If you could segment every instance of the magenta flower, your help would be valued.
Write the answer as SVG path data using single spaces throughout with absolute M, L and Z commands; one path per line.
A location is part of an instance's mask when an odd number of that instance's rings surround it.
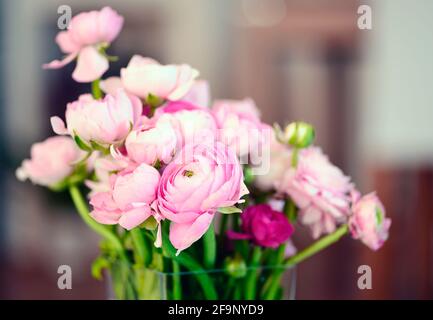
M 370 193 L 355 201 L 351 208 L 353 213 L 349 220 L 349 225 L 350 231 L 354 239 L 360 239 L 362 242 L 373 250 L 378 250 L 388 238 L 388 232 L 391 225 L 391 219 L 385 217 L 385 210 L 383 205 L 375 193 Z
M 75 81 L 80 82 L 90 82 L 100 78 L 108 69 L 109 65 L 107 57 L 99 50 L 109 45 L 118 35 L 123 25 L 123 17 L 109 7 L 105 7 L 99 11 L 83 12 L 73 17 L 68 27 L 68 31 L 60 31 L 55 39 L 60 48 L 67 56 L 62 60 L 55 60 L 47 64 L 43 65 L 44 68 L 53 69 L 61 68 L 77 58 L 77 64 L 72 76 Z
M 29 178 L 33 183 L 44 186 L 53 186 L 63 180 L 71 174 L 74 168 L 74 164 L 84 157 L 84 152 L 79 149 L 71 138 L 55 136 L 47 139 L 45 141 L 33 144 L 31 148 L 31 159 L 24 160 L 21 167 L 17 169 L 16 174 L 19 180 L 23 181 Z
M 218 208 L 232 206 L 239 202 L 242 196 L 249 192 L 243 182 L 243 172 L 236 155 L 220 142 L 213 145 L 187 145 L 165 169 L 162 174 L 161 181 L 158 188 L 155 208 L 162 217 L 171 221 L 170 236 L 170 241 L 179 252 L 187 248 L 201 237 L 208 229 Z
M 244 239 L 251 240 L 258 245 L 264 247 L 276 248 L 288 240 L 295 230 L 286 217 L 282 212 L 273 210 L 268 204 L 259 204 L 259 205 L 249 206 L 241 215 L 242 227 L 242 232 L 228 231 L 228 237 L 235 240 L 240 240 Z

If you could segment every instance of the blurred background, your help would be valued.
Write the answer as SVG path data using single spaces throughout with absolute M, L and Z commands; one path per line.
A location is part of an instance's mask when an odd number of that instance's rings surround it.
M 98 254 L 98 239 L 81 221 L 70 204 L 67 194 L 52 194 L 45 189 L 17 181 L 13 172 L 24 158 L 28 157 L 31 144 L 52 135 L 48 117 L 63 114 L 66 104 L 88 89 L 88 85 L 77 84 L 70 78 L 74 63 L 59 71 L 42 71 L 41 65 L 61 55 L 53 40 L 57 32 L 58 7 L 65 4 L 71 6 L 73 14 L 110 5 L 126 18 L 124 28 L 108 52 L 121 57 L 105 76 L 116 75 L 134 53 L 155 58 L 163 63 L 188 63 L 201 71 L 201 77 L 210 81 L 213 98 L 242 98 L 249 96 L 255 99 L 266 121 L 284 123 L 294 120 L 309 121 L 316 127 L 318 142 L 334 163 L 354 178 L 363 194 L 376 189 L 393 221 L 389 242 L 376 254 L 361 244 L 348 238 L 299 266 L 297 299 L 433 299 L 433 117 L 433 0 L 360 0 L 286 0 L 127 0 L 119 1 L 35 0 L 2 1 L 0 5 L 0 217 L 0 299 L 105 299 L 105 284 L 90 278 L 90 263 Z M 71 265 L 73 272 L 73 290 L 57 289 L 57 267 L 64 264 Z M 363 264 L 371 265 L 373 273 L 373 290 L 359 290 L 357 268 Z M 372 30 L 358 29 L 359 5 L 370 5 L 372 9 Z M 311 239 L 295 239 L 295 244 L 302 249 Z

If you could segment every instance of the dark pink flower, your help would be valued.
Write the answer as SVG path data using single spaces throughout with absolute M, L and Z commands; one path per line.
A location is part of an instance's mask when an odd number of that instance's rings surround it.
M 228 237 L 235 240 L 240 240 L 244 239 L 251 240 L 260 246 L 267 247 L 276 248 L 288 240 L 294 231 L 293 227 L 283 213 L 272 209 L 268 204 L 260 204 L 258 205 L 250 206 L 241 214 L 242 226 L 242 232 L 228 231 Z

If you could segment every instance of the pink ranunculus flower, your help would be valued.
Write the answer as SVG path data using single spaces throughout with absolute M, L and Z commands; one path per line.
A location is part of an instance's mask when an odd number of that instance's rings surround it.
M 198 76 L 199 72 L 188 65 L 184 64 L 180 65 L 162 65 L 150 58 L 146 58 L 138 55 L 134 55 L 126 68 L 121 68 L 121 81 L 122 85 L 128 92 L 145 99 L 150 94 L 157 96 L 163 99 L 172 100 L 178 100 L 187 94 L 190 90 L 195 80 Z
M 385 210 L 383 205 L 375 193 L 370 193 L 355 201 L 352 206 L 352 216 L 350 217 L 348 225 L 353 238 L 362 240 L 361 241 L 366 245 L 373 250 L 378 250 L 388 238 L 388 232 L 391 225 L 391 219 L 385 217 Z
M 59 32 L 55 40 L 63 53 L 68 55 L 62 60 L 55 60 L 43 66 L 44 68 L 55 69 L 60 68 L 71 62 L 77 57 L 77 65 L 71 77 L 78 82 L 90 82 L 100 78 L 108 69 L 108 59 L 99 51 L 101 47 L 108 46 L 118 35 L 123 25 L 123 17 L 109 7 L 105 7 L 99 11 L 84 12 L 77 15 L 72 18 L 67 30 Z
M 88 143 L 92 141 L 102 145 L 110 145 L 123 141 L 131 130 L 141 119 L 142 105 L 138 98 L 132 100 L 123 90 L 119 89 L 115 95 L 107 95 L 101 100 L 95 100 L 88 94 L 80 96 L 78 100 L 68 104 L 66 112 L 66 128 L 63 121 L 58 117 L 51 117 L 51 123 L 54 131 L 58 134 L 69 134 L 73 136 L 77 135 L 82 140 Z
M 322 234 L 332 233 L 336 228 L 337 224 L 346 222 L 350 213 L 350 206 L 351 200 L 350 193 L 354 187 L 349 177 L 345 176 L 341 170 L 330 162 L 327 156 L 323 154 L 320 148 L 316 147 L 311 147 L 300 151 L 298 159 L 298 164 L 296 169 L 289 167 L 286 171 L 283 178 L 276 187 L 280 193 L 285 193 L 291 197 L 299 209 L 299 218 L 301 223 L 310 227 L 313 238 L 317 238 Z
M 263 144 L 268 143 L 266 131 L 271 130 L 269 126 L 261 122 L 260 117 L 260 113 L 252 99 L 247 98 L 243 100 L 224 100 L 216 101 L 212 107 L 212 111 L 216 118 L 219 130 L 219 140 L 233 148 L 240 157 L 245 156 L 251 153 L 256 154 L 262 148 Z
M 116 174 L 110 175 L 110 190 L 105 192 L 97 192 L 92 194 L 90 200 L 90 204 L 94 207 L 90 214 L 95 220 L 102 224 L 119 224 L 125 229 L 129 230 L 139 225 L 152 215 L 154 214 L 151 208 L 151 204 L 155 200 L 157 187 L 160 179 L 160 174 L 156 169 L 146 164 L 142 164 L 135 168 L 128 168 Z
M 208 110 L 183 101 L 177 101 L 173 102 L 170 102 L 162 107 L 158 108 L 155 114 L 156 121 L 169 122 L 175 131 L 177 138 L 177 149 L 179 150 L 184 146 L 188 144 L 213 143 L 216 141 L 217 133 L 217 125 L 214 117 Z
M 190 144 L 184 147 L 172 162 L 167 166 L 162 174 L 161 181 L 158 188 L 155 208 L 163 218 L 171 221 L 170 240 L 174 247 L 178 249 L 178 253 L 187 248 L 201 237 L 208 229 L 218 208 L 232 206 L 241 201 L 241 197 L 249 192 L 243 182 L 243 172 L 236 155 L 221 143 L 217 142 L 214 146 L 205 144 L 195 145 Z
M 258 204 L 260 205 L 249 206 L 241 215 L 242 227 L 242 232 L 228 231 L 228 237 L 232 239 L 239 240 L 244 239 L 251 240 L 258 245 L 264 247 L 276 248 L 288 240 L 294 231 L 293 227 L 289 222 L 286 216 L 282 212 L 273 210 L 268 204 Z
M 90 197 L 94 194 L 100 192 L 107 192 L 111 190 L 111 183 L 110 178 L 113 172 L 118 172 L 123 170 L 130 166 L 130 161 L 115 159 L 109 155 L 101 157 L 96 151 L 91 155 L 97 155 L 93 162 L 93 167 L 96 179 L 97 180 L 86 180 L 85 184 L 90 190 Z
M 126 139 L 125 146 L 128 158 L 137 163 L 145 163 L 151 165 L 155 165 L 158 161 L 162 164 L 167 164 L 173 157 L 175 153 L 177 144 L 177 138 L 174 130 L 169 121 L 159 120 L 161 121 L 156 121 L 154 125 L 149 123 L 141 125 L 141 126 L 130 133 Z
M 73 172 L 74 164 L 84 157 L 84 152 L 79 149 L 71 138 L 56 136 L 46 139 L 45 141 L 33 144 L 31 148 L 31 159 L 24 160 L 21 167 L 17 169 L 16 176 L 17 174 L 18 179 L 23 181 L 29 178 L 33 183 L 45 186 L 53 186 L 62 181 L 66 178 Z

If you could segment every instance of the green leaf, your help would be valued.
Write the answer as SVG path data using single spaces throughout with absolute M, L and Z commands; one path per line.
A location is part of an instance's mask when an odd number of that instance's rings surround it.
M 152 216 L 149 217 L 149 218 L 145 220 L 141 225 L 140 223 L 140 227 L 151 231 L 156 230 L 157 226 L 158 228 L 158 223 L 154 217 Z
M 229 214 L 238 213 L 242 213 L 242 210 L 234 206 L 229 206 L 231 207 L 224 207 L 218 208 L 218 210 L 217 211 L 223 214 Z
M 104 269 L 108 269 L 110 267 L 110 263 L 109 262 L 105 257 L 101 256 L 98 256 L 93 262 L 91 268 L 91 273 L 94 278 L 98 280 L 101 280 L 102 278 L 102 273 Z
M 92 149 L 98 151 L 102 152 L 104 155 L 108 155 L 110 153 L 109 148 L 107 148 L 92 140 L 90 141 L 91 147 Z
M 98 80 L 95 80 L 91 83 L 92 95 L 94 99 L 98 100 L 102 98 L 103 97 L 103 93 L 100 87 L 100 79 L 96 79 Z
M 90 152 L 92 150 L 79 136 L 75 134 L 74 136 L 74 140 L 79 148 L 84 151 Z

